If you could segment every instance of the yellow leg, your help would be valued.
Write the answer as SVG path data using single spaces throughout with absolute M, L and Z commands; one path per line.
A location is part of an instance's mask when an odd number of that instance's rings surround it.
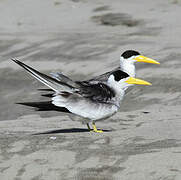
M 89 123 L 87 123 L 88 130 L 91 131 L 92 131 L 89 125 Z
M 101 130 L 97 130 L 97 128 L 94 122 L 92 124 L 93 128 L 93 132 L 100 133 L 104 132 Z

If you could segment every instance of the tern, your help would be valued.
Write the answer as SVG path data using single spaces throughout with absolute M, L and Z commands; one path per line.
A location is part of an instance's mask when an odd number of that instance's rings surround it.
M 111 73 L 108 78 L 106 83 L 98 82 L 100 81 L 95 82 L 89 81 L 74 81 L 62 74 L 62 81 L 54 78 L 42 73 L 23 63 L 16 59 L 11 59 L 16 63 L 22 67 L 35 78 L 47 86 L 54 91 L 54 95 L 53 95 L 51 103 L 58 107 L 67 109 L 72 114 L 83 118 L 86 123 L 89 130 L 94 132 L 98 132 L 99 133 L 104 131 L 98 130 L 95 124 L 95 120 L 96 121 L 108 118 L 115 114 L 120 108 L 121 102 L 123 99 L 126 89 L 133 84 L 146 85 L 152 85 L 149 82 L 129 76 L 127 73 L 120 70 L 116 70 Z M 92 123 L 93 130 L 90 129 L 89 123 Z
M 134 63 L 136 62 L 140 62 L 156 64 L 160 64 L 159 62 L 147 57 L 142 55 L 138 52 L 134 50 L 128 50 L 124 52 L 120 57 L 120 69 L 125 72 L 129 74 L 130 76 L 134 77 L 136 76 L 135 67 Z
M 89 81 L 96 82 L 98 81 L 107 82 L 107 81 L 109 77 L 114 71 L 118 70 L 122 70 L 122 71 L 127 73 L 129 76 L 134 77 L 136 76 L 135 64 L 133 63 L 138 62 L 140 62 L 156 64 L 161 64 L 157 61 L 142 55 L 138 52 L 134 50 L 127 50 L 121 54 L 120 59 L 120 66 L 113 70 L 100 75 L 96 76 L 93 78 L 89 79 Z M 52 73 L 52 76 L 58 78 L 56 79 L 61 79 L 62 76 L 60 75 L 63 73 Z

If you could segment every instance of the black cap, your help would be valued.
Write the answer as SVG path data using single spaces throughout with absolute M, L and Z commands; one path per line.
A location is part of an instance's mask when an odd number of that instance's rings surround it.
M 131 58 L 129 57 L 140 55 L 140 53 L 136 51 L 132 50 L 128 50 L 124 52 L 121 56 L 126 59 Z
M 114 77 L 116 81 L 120 81 L 122 79 L 129 77 L 129 75 L 127 73 L 120 70 L 116 70 L 118 71 L 115 71 L 111 74 L 115 76 Z

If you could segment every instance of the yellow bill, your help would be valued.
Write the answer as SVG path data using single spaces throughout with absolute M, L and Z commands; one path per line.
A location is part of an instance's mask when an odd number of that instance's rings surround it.
M 156 64 L 160 64 L 160 63 L 150 58 L 140 55 L 135 58 L 133 59 L 136 60 L 138 62 L 142 62 Z
M 137 78 L 129 77 L 129 79 L 125 81 L 125 82 L 129 84 L 133 84 L 146 85 L 152 85 L 152 84 L 148 82 Z

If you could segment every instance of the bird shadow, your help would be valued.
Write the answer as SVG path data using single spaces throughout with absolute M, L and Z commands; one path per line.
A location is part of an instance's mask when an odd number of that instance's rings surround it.
M 83 128 L 71 128 L 69 129 L 60 129 L 48 131 L 37 133 L 31 134 L 33 135 L 37 135 L 50 134 L 54 134 L 69 133 L 79 133 L 88 132 L 92 132 L 90 130 Z M 102 129 L 104 133 L 105 132 L 110 132 L 113 130 L 106 130 Z

